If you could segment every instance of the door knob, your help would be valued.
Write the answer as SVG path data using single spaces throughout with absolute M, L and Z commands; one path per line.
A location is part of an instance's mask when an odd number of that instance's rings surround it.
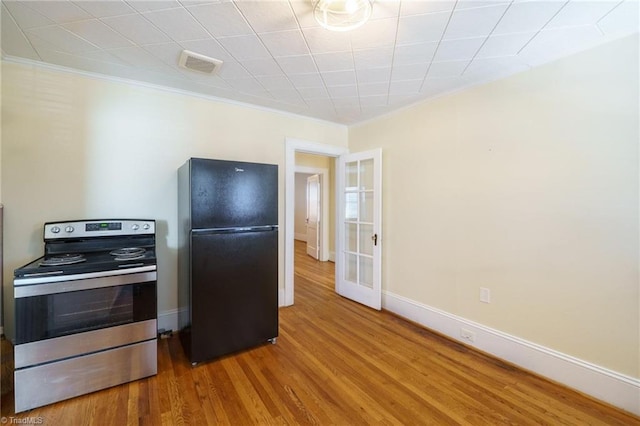
M 374 246 L 377 246 L 377 241 L 378 237 L 377 234 L 375 234 L 370 238 L 373 240 L 374 244 Z

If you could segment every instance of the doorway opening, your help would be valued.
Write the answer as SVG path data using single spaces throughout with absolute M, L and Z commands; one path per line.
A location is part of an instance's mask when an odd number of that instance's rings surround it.
M 316 165 L 315 169 L 335 169 L 335 158 L 348 152 L 347 148 L 315 143 L 296 139 L 286 138 L 285 165 L 285 283 L 283 293 L 280 298 L 280 306 L 294 305 L 294 256 L 295 226 L 295 173 L 314 172 L 304 168 L 314 168 L 314 164 L 298 164 L 296 160 L 296 153 L 299 159 L 309 155 L 322 158 L 328 166 L 320 167 Z M 321 187 L 324 190 L 323 202 L 324 222 L 329 222 L 321 232 L 321 248 L 320 259 L 329 260 L 331 256 L 329 248 L 330 244 L 330 235 L 335 242 L 336 231 L 330 225 L 332 219 L 326 220 L 336 216 L 335 202 L 331 209 L 329 193 L 336 185 L 328 172 Z
M 310 255 L 320 261 L 326 261 L 330 259 L 333 240 L 331 233 L 333 226 L 333 216 L 331 206 L 333 202 L 332 191 L 333 175 L 333 161 L 330 157 L 308 154 L 296 153 L 294 209 L 294 240 L 305 242 Z

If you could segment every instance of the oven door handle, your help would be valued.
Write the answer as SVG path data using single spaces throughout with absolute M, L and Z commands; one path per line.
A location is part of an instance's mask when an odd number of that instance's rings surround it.
M 37 284 L 41 284 L 57 282 L 65 282 L 95 278 L 99 278 L 117 275 L 151 271 L 156 271 L 156 266 L 155 264 L 138 267 L 136 263 L 135 268 L 127 269 L 126 271 L 121 269 L 115 270 L 116 269 L 110 270 L 68 275 L 43 275 L 35 276 L 35 275 L 19 277 L 14 278 L 14 286 L 19 286 Z
M 132 284 L 155 281 L 157 280 L 157 271 L 150 271 L 148 272 L 130 273 L 103 277 L 73 280 L 72 281 L 52 282 L 40 284 L 19 286 L 14 286 L 14 298 L 20 298 L 62 293 L 77 291 Z M 127 272 L 133 272 L 132 269 Z

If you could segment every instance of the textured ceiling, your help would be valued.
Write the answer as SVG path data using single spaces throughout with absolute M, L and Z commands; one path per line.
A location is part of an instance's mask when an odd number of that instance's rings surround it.
M 2 52 L 5 59 L 22 58 L 79 70 L 143 82 L 346 124 L 356 123 L 435 96 L 517 73 L 561 57 L 638 31 L 638 0 L 581 0 L 489 1 L 477 0 L 409 1 L 375 1 L 372 19 L 361 28 L 345 33 L 332 32 L 320 27 L 312 17 L 313 0 L 239 1 L 2 1 Z M 209 76 L 178 68 L 178 58 L 183 48 L 224 61 L 218 76 Z

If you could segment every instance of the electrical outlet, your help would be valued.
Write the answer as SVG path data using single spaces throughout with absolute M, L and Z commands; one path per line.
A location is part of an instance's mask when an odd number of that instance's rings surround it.
M 470 330 L 462 328 L 460 330 L 460 335 L 463 340 L 473 343 L 475 340 L 475 333 Z
M 484 303 L 490 303 L 490 289 L 481 287 L 480 290 L 480 301 Z

